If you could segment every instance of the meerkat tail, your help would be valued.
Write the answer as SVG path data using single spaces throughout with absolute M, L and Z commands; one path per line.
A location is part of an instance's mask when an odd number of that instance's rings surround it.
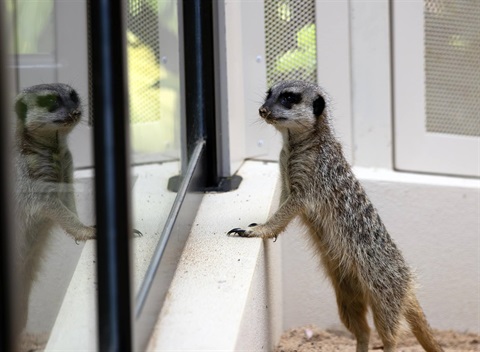
M 424 313 L 416 297 L 415 296 L 411 296 L 405 312 L 405 317 L 413 333 L 423 348 L 428 352 L 442 352 L 443 350 L 441 346 L 434 339 L 432 331 L 427 321 Z

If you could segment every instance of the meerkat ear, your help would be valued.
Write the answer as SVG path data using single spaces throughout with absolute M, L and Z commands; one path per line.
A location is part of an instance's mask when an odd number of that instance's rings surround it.
M 27 116 L 27 112 L 28 110 L 27 106 L 22 100 L 18 100 L 15 105 L 15 111 L 17 115 L 17 117 L 23 120 L 25 120 Z
M 313 103 L 313 111 L 315 116 L 318 117 L 323 113 L 325 106 L 325 101 L 322 96 L 319 95 L 315 100 Z

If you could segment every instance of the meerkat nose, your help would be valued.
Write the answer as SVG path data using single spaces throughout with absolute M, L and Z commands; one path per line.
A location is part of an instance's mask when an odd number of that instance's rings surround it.
M 259 108 L 259 113 L 262 117 L 263 116 L 268 114 L 268 109 L 262 106 L 262 107 Z

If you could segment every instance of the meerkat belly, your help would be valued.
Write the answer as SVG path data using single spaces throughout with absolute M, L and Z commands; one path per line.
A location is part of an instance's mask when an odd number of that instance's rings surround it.
M 313 241 L 322 259 L 322 262 L 327 271 L 332 274 L 340 268 L 344 275 L 358 276 L 358 265 L 355 254 L 351 252 L 355 248 L 349 243 L 349 239 L 342 235 L 342 230 L 336 224 L 335 220 L 332 216 L 332 212 L 328 210 L 328 206 L 324 204 L 319 207 L 313 207 L 302 216 L 303 221 L 307 226 Z
M 338 209 L 324 202 L 318 201 L 316 206 L 311 206 L 309 211 L 304 214 L 303 219 L 307 225 L 321 255 L 324 266 L 332 274 L 340 270 L 342 276 L 348 275 L 359 279 L 366 287 L 375 290 L 385 287 L 386 283 L 396 281 L 396 272 L 402 272 L 404 277 L 409 277 L 408 270 L 399 251 L 390 239 L 389 234 L 382 230 L 384 226 L 372 225 L 373 221 L 368 221 L 363 218 L 352 217 L 338 212 Z M 386 271 L 384 263 L 395 261 Z

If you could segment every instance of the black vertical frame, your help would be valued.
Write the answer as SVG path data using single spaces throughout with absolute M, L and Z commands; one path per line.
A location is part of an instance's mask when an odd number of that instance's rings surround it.
M 5 3 L 1 1 L 0 6 L 0 92 L 3 92 L 0 96 L 0 228 L 2 232 L 0 236 L 0 345 L 0 351 L 16 351 L 15 339 L 16 331 L 15 327 L 14 294 L 13 273 L 14 269 L 12 251 L 14 234 L 12 190 L 13 181 L 11 175 L 12 166 L 10 149 L 11 133 L 10 119 L 11 113 L 8 101 L 10 89 L 8 84 L 7 73 L 7 49 L 6 12 Z
M 131 287 L 129 241 L 129 237 L 132 233 L 130 214 L 128 139 L 128 111 L 126 103 L 128 99 L 126 88 L 127 77 L 125 66 L 125 41 L 123 1 L 111 0 L 90 0 L 88 6 L 88 13 L 90 24 L 90 31 L 92 82 L 92 103 L 94 134 L 95 180 L 97 232 L 98 316 L 99 327 L 98 338 L 100 351 L 128 351 L 132 349 Z
M 217 186 L 219 179 L 217 168 L 216 126 L 215 115 L 216 110 L 215 99 L 214 58 L 213 25 L 213 2 L 203 0 L 183 0 L 183 6 L 182 10 L 184 62 L 185 110 L 188 147 L 188 157 L 192 154 L 194 146 L 192 142 L 204 138 L 206 142 L 201 162 L 203 167 L 203 185 L 207 188 Z
M 241 181 L 241 177 L 237 175 L 227 177 L 220 175 L 220 163 L 221 153 L 218 133 L 220 129 L 217 124 L 220 119 L 217 115 L 221 110 L 220 104 L 218 100 L 220 86 L 218 62 L 219 58 L 218 47 L 218 36 L 214 35 L 218 27 L 215 16 L 218 16 L 218 3 L 212 0 L 182 0 L 180 13 L 182 17 L 181 21 L 182 25 L 180 29 L 183 41 L 182 45 L 183 57 L 182 62 L 183 74 L 184 110 L 186 131 L 187 149 L 186 158 L 189 162 L 191 156 L 199 141 L 205 141 L 203 149 L 199 162 L 200 178 L 197 183 L 197 191 L 212 191 L 223 192 L 237 189 Z M 179 190 L 179 181 L 183 177 L 175 177 L 171 181 L 168 189 Z

